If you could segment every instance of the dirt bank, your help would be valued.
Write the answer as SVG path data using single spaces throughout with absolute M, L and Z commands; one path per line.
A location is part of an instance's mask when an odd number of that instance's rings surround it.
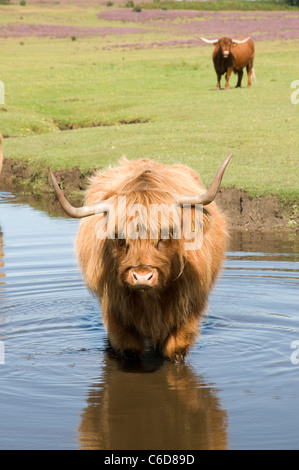
M 222 188 L 217 196 L 216 201 L 227 216 L 231 229 L 246 231 L 274 231 L 285 230 L 294 231 L 299 230 L 299 211 L 297 206 L 292 203 L 282 205 L 277 197 L 269 195 L 253 198 L 249 197 L 248 193 L 234 188 Z M 0 180 L 0 191 L 6 190 L 18 194 L 24 195 L 25 198 L 34 195 L 39 207 L 52 213 L 63 214 L 54 195 L 47 168 L 34 168 L 21 160 L 5 159 Z M 95 169 L 83 174 L 77 167 L 66 170 L 59 170 L 55 172 L 58 181 L 66 196 L 71 200 L 74 205 L 82 203 L 89 176 L 93 174 Z M 30 203 L 36 205 L 31 198 Z

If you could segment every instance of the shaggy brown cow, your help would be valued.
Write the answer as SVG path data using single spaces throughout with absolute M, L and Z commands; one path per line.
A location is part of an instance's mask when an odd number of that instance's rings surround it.
M 202 37 L 201 40 L 209 44 L 213 44 L 215 46 L 213 52 L 212 57 L 217 77 L 217 89 L 220 89 L 221 76 L 226 73 L 226 80 L 225 89 L 229 89 L 229 80 L 232 72 L 238 73 L 238 81 L 236 87 L 241 87 L 241 85 L 243 74 L 243 69 L 246 65 L 248 77 L 248 87 L 251 87 L 251 77 L 255 79 L 253 65 L 255 50 L 253 41 L 249 38 L 245 38 L 231 39 L 227 37 L 225 37 L 215 40 L 208 40 Z
M 168 166 L 144 159 L 130 162 L 124 159 L 118 168 L 111 168 L 94 176 L 87 191 L 86 205 L 76 209 L 66 201 L 51 170 L 51 177 L 57 195 L 66 213 L 72 217 L 84 218 L 81 223 L 76 243 L 77 252 L 87 286 L 100 300 L 104 322 L 112 348 L 122 356 L 140 356 L 148 344 L 160 350 L 165 357 L 175 361 L 183 359 L 198 335 L 198 322 L 207 305 L 208 296 L 221 268 L 225 253 L 226 239 L 225 220 L 213 201 L 216 195 L 231 154 L 222 165 L 209 189 L 205 189 L 195 172 L 188 167 L 181 165 Z M 147 221 L 138 219 L 138 232 L 136 237 L 129 236 L 129 227 L 137 216 L 129 210 L 137 204 L 145 210 L 144 218 L 150 215 L 152 205 L 178 206 L 180 213 L 186 210 L 193 224 L 197 204 L 204 206 L 202 221 L 203 238 L 201 248 L 186 250 L 187 237 L 183 233 L 180 238 L 174 236 L 175 229 L 174 216 L 169 217 L 169 237 L 163 237 L 165 219 L 159 218 L 157 235 L 152 236 Z M 111 215 L 117 208 L 119 198 L 125 198 L 125 204 L 116 218 Z M 113 233 L 112 237 L 102 237 L 103 226 L 111 224 Z

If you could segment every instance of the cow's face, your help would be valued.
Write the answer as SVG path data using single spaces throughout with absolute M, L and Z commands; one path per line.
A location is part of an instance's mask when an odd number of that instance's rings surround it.
M 183 269 L 183 261 L 180 248 L 180 240 L 167 239 L 154 240 L 140 239 L 135 240 L 127 239 L 117 239 L 108 241 L 112 244 L 112 251 L 118 271 L 118 281 L 121 286 L 125 286 L 132 290 L 163 290 L 168 283 L 179 277 Z
M 220 50 L 224 58 L 226 59 L 229 57 L 231 50 L 234 45 L 233 41 L 229 38 L 225 37 L 220 39 L 219 38 L 218 45 Z
M 178 205 L 161 204 L 160 206 L 150 205 L 147 210 L 140 205 L 131 212 L 131 206 L 126 208 L 127 213 L 126 217 L 108 218 L 108 232 L 115 235 L 106 240 L 107 256 L 113 258 L 113 268 L 117 273 L 117 278 L 119 286 L 125 286 L 132 290 L 161 290 L 180 277 L 184 269 L 187 251 L 201 248 L 203 238 L 210 225 L 210 218 L 208 213 L 200 208 L 188 206 L 182 208 Z M 162 199 L 166 201 L 168 196 L 164 194 Z M 150 200 L 155 196 L 152 192 Z M 141 200 L 141 194 L 137 199 Z

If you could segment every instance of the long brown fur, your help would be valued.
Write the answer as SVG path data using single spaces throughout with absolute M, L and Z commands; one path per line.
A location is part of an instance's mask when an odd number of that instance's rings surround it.
M 184 238 L 164 240 L 158 239 L 144 239 L 130 240 L 108 239 L 102 240 L 97 236 L 98 224 L 103 215 L 92 216 L 82 220 L 77 238 L 76 245 L 79 260 L 88 288 L 96 294 L 101 304 L 104 324 L 107 330 L 111 346 L 121 355 L 132 353 L 138 356 L 144 351 L 148 343 L 155 348 L 159 348 L 165 357 L 175 361 L 183 359 L 198 336 L 198 322 L 208 305 L 208 296 L 221 269 L 226 247 L 226 230 L 224 218 L 214 202 L 205 207 L 203 218 L 203 241 L 201 249 L 186 251 Z M 127 161 L 123 159 L 118 168 L 111 168 L 94 176 L 87 191 L 86 205 L 109 199 L 112 205 L 116 207 L 118 196 L 126 196 L 127 208 L 132 204 L 143 204 L 149 213 L 150 204 L 172 204 L 176 202 L 175 194 L 197 194 L 202 192 L 204 187 L 195 172 L 188 167 L 181 165 L 166 166 L 150 160 Z M 130 283 L 130 268 L 145 269 L 149 266 L 154 270 L 157 279 L 156 284 L 151 289 L 134 289 Z M 125 227 L 117 227 L 115 231 L 121 231 Z

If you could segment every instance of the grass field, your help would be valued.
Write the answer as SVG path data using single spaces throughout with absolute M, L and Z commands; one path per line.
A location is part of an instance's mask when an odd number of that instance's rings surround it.
M 212 50 L 209 46 L 186 47 L 185 41 L 190 40 L 190 35 L 183 31 L 180 36 L 175 28 L 186 23 L 191 24 L 192 19 L 176 19 L 170 26 L 152 21 L 146 24 L 138 21 L 125 23 L 98 18 L 97 13 L 108 9 L 94 4 L 85 7 L 61 3 L 57 5 L 0 6 L 0 29 L 12 24 L 33 25 L 67 25 L 77 28 L 117 27 L 123 29 L 121 34 L 115 29 L 105 35 L 84 35 L 80 29 L 69 30 L 65 37 L 56 37 L 57 31 L 51 36 L 35 37 L 31 35 L 0 37 L 1 56 L 0 79 L 5 85 L 5 104 L 0 105 L 0 132 L 8 137 L 4 143 L 4 156 L 27 161 L 29 165 L 57 169 L 78 166 L 83 172 L 93 168 L 116 163 L 124 155 L 130 159 L 142 157 L 153 158 L 166 163 L 182 162 L 195 168 L 208 184 L 222 160 L 231 152 L 235 155 L 224 178 L 224 186 L 248 190 L 253 195 L 270 193 L 295 202 L 299 197 L 299 105 L 291 103 L 291 83 L 299 78 L 299 49 L 297 40 L 260 41 L 256 43 L 255 71 L 257 78 L 251 89 L 246 89 L 246 73 L 242 89 L 234 89 L 236 77 L 231 78 L 232 89 L 228 91 L 216 91 L 216 78 L 211 59 Z M 146 26 L 147 32 L 129 32 L 129 27 L 142 30 Z

